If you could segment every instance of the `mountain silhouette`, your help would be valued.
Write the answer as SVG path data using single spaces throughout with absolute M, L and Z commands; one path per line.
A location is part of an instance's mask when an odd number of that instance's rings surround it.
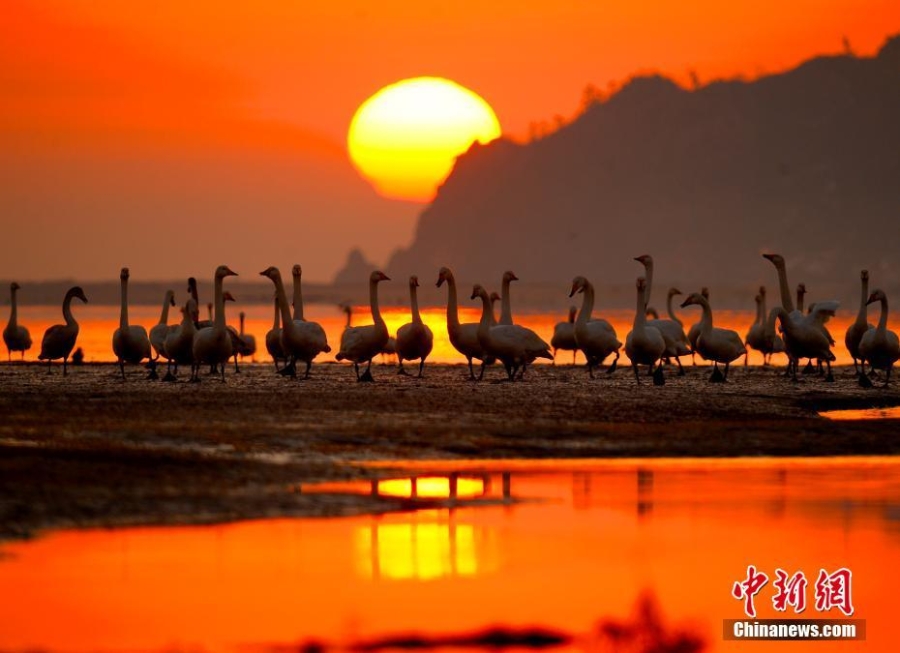
M 544 138 L 523 145 L 500 139 L 485 146 L 475 145 L 463 155 L 433 201 L 421 214 L 411 247 L 394 252 L 386 270 L 393 278 L 450 265 L 461 279 L 498 279 L 502 270 L 513 269 L 522 280 L 562 283 L 581 273 L 601 283 L 631 283 L 642 270 L 631 258 L 644 253 L 654 254 L 659 281 L 687 283 L 686 292 L 701 284 L 775 284 L 774 269 L 759 256 L 765 250 L 785 254 L 792 283 L 800 280 L 829 286 L 846 281 L 855 288 L 859 268 L 868 267 L 873 275 L 898 277 L 900 260 L 900 37 L 891 38 L 874 58 L 849 55 L 817 57 L 788 72 L 751 81 L 720 81 L 689 91 L 660 76 L 637 77 L 608 99 L 593 104 L 571 123 Z

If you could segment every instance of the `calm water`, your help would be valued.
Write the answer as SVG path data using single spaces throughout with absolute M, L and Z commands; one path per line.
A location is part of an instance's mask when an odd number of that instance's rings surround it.
M 258 521 L 210 527 L 139 528 L 56 532 L 33 541 L 0 546 L 0 649 L 105 650 L 259 650 L 314 638 L 341 645 L 396 633 L 460 633 L 495 624 L 550 627 L 576 635 L 572 650 L 593 650 L 592 635 L 599 618 L 629 619 L 638 596 L 648 592 L 657 599 L 668 629 L 680 628 L 705 637 L 712 651 L 758 651 L 772 647 L 793 651 L 896 651 L 896 592 L 900 577 L 900 463 L 893 458 L 800 460 L 665 461 L 457 463 L 452 467 L 438 465 L 416 485 L 419 495 L 447 495 L 449 470 L 459 471 L 458 497 L 487 497 L 484 505 L 370 517 Z M 722 642 L 722 618 L 742 618 L 742 604 L 729 595 L 733 582 L 743 579 L 749 563 L 773 576 L 775 568 L 804 571 L 809 581 L 807 618 L 815 617 L 813 584 L 820 568 L 853 571 L 852 595 L 857 618 L 868 620 L 868 642 L 775 644 Z M 401 476 L 378 487 L 382 493 L 409 495 L 411 483 Z M 756 598 L 760 616 L 773 616 L 771 582 Z M 369 484 L 305 488 L 301 491 L 370 492 Z
M 118 307 L 74 304 L 73 311 L 80 325 L 78 345 L 83 348 L 87 361 L 115 361 L 111 344 L 112 334 L 118 326 Z M 246 332 L 255 336 L 258 349 L 256 361 L 270 361 L 265 346 L 265 335 L 273 324 L 273 308 L 267 305 L 236 306 L 230 302 L 225 309 L 229 324 L 238 327 L 238 314 L 242 309 L 247 315 Z M 35 360 L 39 352 L 41 336 L 50 325 L 63 322 L 59 306 L 26 306 L 20 308 L 19 322 L 29 328 L 35 343 L 25 360 Z M 306 305 L 305 318 L 321 322 L 333 351 L 318 357 L 319 361 L 333 361 L 338 349 L 346 318 L 334 305 Z M 442 363 L 466 362 L 450 345 L 446 329 L 446 316 L 443 307 L 422 310 L 422 318 L 433 330 L 435 341 L 430 361 Z M 516 322 L 533 329 L 549 343 L 552 336 L 554 324 L 565 319 L 565 314 L 538 313 L 534 314 L 515 314 Z M 715 314 L 715 326 L 734 329 L 743 337 L 755 318 L 755 311 L 720 311 Z M 840 365 L 852 362 L 843 344 L 843 334 L 854 318 L 849 316 L 832 319 L 828 325 L 837 343 L 834 351 Z M 160 307 L 134 306 L 129 308 L 129 322 L 150 328 L 159 321 Z M 620 339 L 623 343 L 633 321 L 633 310 L 616 310 L 601 313 L 615 328 Z M 410 321 L 409 310 L 404 307 L 388 307 L 382 312 L 392 336 L 401 325 Z M 372 323 L 368 307 L 355 307 L 353 325 Z M 464 322 L 478 322 L 481 310 L 467 307 L 460 310 L 460 319 Z M 688 327 L 700 318 L 699 311 L 683 309 L 678 314 Z M 572 352 L 560 352 L 558 359 L 561 363 L 572 362 Z M 751 350 L 750 364 L 762 364 L 762 356 Z M 173 324 L 180 320 L 180 313 L 172 308 L 169 323 Z M 779 365 L 786 360 L 780 355 L 772 359 Z M 206 318 L 205 309 L 201 309 L 201 317 Z M 578 356 L 578 361 L 583 363 L 583 357 Z M 622 351 L 623 361 L 627 359 Z

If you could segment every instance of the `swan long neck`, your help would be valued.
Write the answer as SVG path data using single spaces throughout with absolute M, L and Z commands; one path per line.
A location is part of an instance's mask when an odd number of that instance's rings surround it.
M 447 276 L 448 292 L 447 319 L 448 331 L 452 329 L 458 329 L 460 325 L 459 319 L 458 308 L 457 290 L 455 280 L 452 276 Z
M 488 336 L 490 332 L 492 316 L 492 306 L 490 298 L 486 293 L 482 293 L 481 296 L 483 307 L 482 315 L 479 324 L 478 329 L 479 339 L 483 336 Z
M 351 324 L 352 316 L 352 310 L 349 306 L 346 312 L 346 318 L 345 329 L 350 328 Z
M 241 313 L 239 317 L 240 319 L 240 335 L 244 337 L 244 331 L 245 317 L 244 313 Z
M 16 328 L 17 324 L 17 289 L 13 288 L 11 291 L 11 310 L 10 315 L 9 324 L 12 328 Z
M 779 285 L 782 303 L 782 306 L 788 314 L 794 312 L 794 305 L 789 286 L 785 266 L 783 262 L 775 265 L 779 279 Z
M 775 323 L 781 310 L 783 310 L 778 307 L 773 308 L 765 322 L 765 327 L 764 331 L 767 338 L 775 338 Z
M 704 297 L 701 302 L 702 312 L 703 310 L 701 321 L 701 333 L 705 333 L 707 334 L 713 330 L 713 318 L 711 306 L 707 300 Z
M 755 324 L 764 324 L 765 320 L 765 316 L 764 299 L 758 296 L 756 299 L 756 317 Z
M 273 274 L 272 281 L 274 282 L 276 290 L 276 304 L 280 311 L 282 322 L 282 328 L 286 331 L 292 324 L 292 320 L 286 297 L 284 286 L 280 274 Z
M 223 278 L 217 275 L 215 279 L 215 302 L 214 327 L 220 331 L 225 331 L 225 303 L 223 289 Z
M 279 321 L 280 313 L 279 302 L 276 294 L 274 301 L 274 308 L 273 329 L 279 329 Z
M 121 295 L 120 318 L 120 328 L 124 329 L 128 327 L 129 323 L 128 316 L 128 278 L 121 278 Z
M 642 290 L 638 289 L 636 296 L 637 299 L 636 304 L 636 312 L 633 324 L 633 328 L 636 330 L 646 326 L 646 289 Z
M 168 321 L 169 309 L 173 296 L 172 292 L 167 290 L 163 304 L 159 324 L 167 324 Z
M 376 324 L 384 326 L 385 324 L 380 312 L 378 297 L 378 282 L 374 280 L 370 280 L 369 288 L 370 298 L 370 304 L 373 320 Z
M 504 277 L 502 283 L 501 314 L 499 324 L 508 325 L 513 324 L 511 309 L 510 286 L 510 279 Z
M 577 324 L 583 326 L 589 322 L 592 312 L 594 304 L 594 289 L 591 283 L 587 282 L 584 287 L 582 305 L 581 309 L 577 317 Z
M 648 260 L 644 263 L 646 274 L 645 273 L 646 281 L 646 285 L 644 293 L 644 303 L 645 311 L 647 306 L 649 306 L 652 288 L 653 272 L 654 265 L 652 260 Z
M 304 316 L 302 292 L 302 283 L 301 278 L 298 274 L 293 277 L 293 320 L 305 321 Z
M 881 312 L 877 328 L 879 332 L 883 333 L 886 331 L 888 318 L 888 301 L 886 296 L 882 296 L 881 301 Z
M 766 293 L 762 292 L 760 296 L 761 297 L 760 306 L 760 322 L 763 323 L 765 322 L 767 314 L 767 304 Z M 774 317 L 772 322 L 774 326 Z
M 865 325 L 867 322 L 867 313 L 868 307 L 867 303 L 868 295 L 868 279 L 861 279 L 861 300 L 856 322 Z
M 71 302 L 74 295 L 68 291 L 64 299 L 62 309 L 64 318 L 67 325 L 71 326 L 77 324 L 72 313 L 71 308 Z
M 422 320 L 420 314 L 418 302 L 417 297 L 417 289 L 415 285 L 410 285 L 410 299 L 411 305 L 412 319 L 414 323 L 421 324 Z
M 674 311 L 673 304 L 673 300 L 674 294 L 669 293 L 667 297 L 667 311 L 669 316 L 672 321 L 676 323 L 680 326 L 684 326 L 682 322 L 676 315 Z

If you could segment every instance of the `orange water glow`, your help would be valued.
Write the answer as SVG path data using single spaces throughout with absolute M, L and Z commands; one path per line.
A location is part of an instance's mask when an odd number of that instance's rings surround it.
M 868 638 L 865 644 L 814 642 L 783 645 L 793 651 L 895 651 L 893 628 L 900 569 L 892 562 L 900 556 L 900 463 L 894 458 L 763 460 L 520 461 L 468 464 L 485 475 L 487 496 L 502 495 L 501 469 L 508 469 L 513 503 L 347 518 L 256 521 L 217 526 L 64 531 L 0 546 L 0 650 L 260 650 L 263 644 L 299 642 L 314 638 L 334 643 L 412 631 L 433 633 L 464 632 L 495 624 L 515 626 L 544 625 L 576 634 L 579 650 L 600 617 L 627 617 L 637 596 L 646 589 L 655 594 L 669 623 L 684 625 L 706 637 L 710 651 L 759 651 L 765 644 L 721 641 L 722 619 L 743 617 L 741 603 L 729 595 L 751 563 L 773 578 L 775 569 L 802 570 L 810 580 L 806 618 L 815 618 L 813 585 L 819 569 L 851 568 L 854 617 L 867 620 Z M 760 617 L 786 616 L 772 610 L 771 580 L 755 599 Z
M 75 305 L 73 311 L 81 327 L 77 345 L 85 350 L 86 361 L 107 362 L 115 360 L 111 345 L 112 334 L 118 326 L 118 308 L 109 306 Z M 447 334 L 445 308 L 422 308 L 422 319 L 434 333 L 434 349 L 427 362 L 440 363 L 464 363 L 465 359 L 452 347 Z M 255 335 L 258 350 L 255 361 L 271 361 L 265 349 L 265 335 L 272 326 L 272 306 L 250 305 L 239 309 L 229 306 L 226 314 L 230 324 L 237 326 L 237 314 L 240 309 L 247 313 L 246 332 Z M 334 362 L 346 317 L 332 305 L 312 304 L 306 306 L 306 318 L 322 323 L 333 351 L 317 358 L 318 362 Z M 40 338 L 48 326 L 62 321 L 59 307 L 28 306 L 19 308 L 19 321 L 30 329 L 35 343 L 25 360 L 36 360 L 40 347 Z M 541 313 L 516 313 L 515 322 L 534 329 L 548 344 L 552 336 L 554 325 L 565 318 L 564 314 Z M 736 330 L 743 338 L 756 316 L 752 311 L 716 311 L 715 326 Z M 837 359 L 836 364 L 852 364 L 852 360 L 843 343 L 845 331 L 856 317 L 848 315 L 831 319 L 827 325 L 837 343 L 833 349 Z M 148 330 L 159 321 L 159 307 L 135 306 L 129 309 L 131 324 L 143 324 Z M 602 316 L 612 322 L 622 343 L 632 324 L 633 310 L 605 311 Z M 408 307 L 385 307 L 382 313 L 391 335 L 395 335 L 398 328 L 411 320 Z M 372 323 L 368 306 L 353 308 L 353 325 Z M 472 307 L 460 307 L 461 322 L 478 322 L 481 311 Z M 557 362 L 565 365 L 572 361 L 572 352 L 560 351 Z M 762 364 L 762 355 L 751 349 L 749 359 L 750 364 Z M 683 315 L 686 330 L 694 322 L 693 316 Z M 786 362 L 784 355 L 776 355 L 772 361 L 778 365 Z M 575 359 L 582 364 L 585 359 L 579 354 Z M 623 349 L 621 363 L 628 362 Z M 704 363 L 698 356 L 697 363 Z
M 849 420 L 853 421 L 857 420 L 900 419 L 900 406 L 895 406 L 886 408 L 875 408 L 823 411 L 820 415 L 829 419 L 840 421 L 845 420 Z

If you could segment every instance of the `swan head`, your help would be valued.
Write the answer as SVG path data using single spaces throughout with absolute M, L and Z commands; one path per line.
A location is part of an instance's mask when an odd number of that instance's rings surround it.
M 125 281 L 129 279 L 130 275 L 130 273 L 129 268 L 125 267 L 122 267 L 120 273 L 120 280 Z
M 706 298 L 700 293 L 692 293 L 687 297 L 681 305 L 682 308 L 692 305 L 702 305 L 707 302 Z
M 867 301 L 867 305 L 873 303 L 882 301 L 886 301 L 886 295 L 884 291 L 880 289 L 876 289 L 875 291 L 871 293 Z
M 584 292 L 586 288 L 588 283 L 586 278 L 582 276 L 577 276 L 573 278 L 572 285 L 569 295 L 569 297 L 573 297 L 577 293 Z
M 646 267 L 652 265 L 653 261 L 652 256 L 646 254 L 634 258 L 634 260 L 640 263 Z
M 409 284 L 410 288 L 415 288 L 419 287 L 419 284 L 418 279 L 416 275 L 411 275 L 409 280 Z
M 444 282 L 453 280 L 453 275 L 450 269 L 446 267 L 441 267 L 439 273 L 438 280 L 436 284 L 437 287 L 441 287 Z
M 215 276 L 217 278 L 223 278 L 227 276 L 238 276 L 236 272 L 232 271 L 227 265 L 221 265 L 216 269 Z
M 762 256 L 767 259 L 771 262 L 777 267 L 782 267 L 786 264 L 782 255 L 776 254 L 763 254 Z
M 299 264 L 295 264 L 292 268 L 292 276 L 295 278 L 300 278 L 302 275 L 302 269 L 300 265 Z
M 192 277 L 189 277 L 188 282 L 188 292 L 193 293 L 191 294 L 196 293 L 197 287 L 197 283 L 196 278 Z
M 709 299 L 709 291 L 708 287 L 702 287 L 701 289 L 701 293 L 700 293 L 703 298 L 707 300 Z
M 377 283 L 383 281 L 388 281 L 391 279 L 387 275 L 380 271 L 376 271 L 371 272 L 370 279 L 370 283 Z
M 502 280 L 504 283 L 508 283 L 512 281 L 518 280 L 518 277 L 511 271 L 506 271 L 503 275 Z
M 501 298 L 500 294 L 495 291 L 493 291 L 492 293 L 491 291 L 489 298 L 492 304 L 496 302 L 497 301 L 501 300 Z
M 175 294 L 173 290 L 168 290 L 166 293 L 166 303 L 172 306 L 175 306 L 176 304 L 174 296 Z
M 275 279 L 280 278 L 280 274 L 279 269 L 273 266 L 271 266 L 260 272 L 260 276 L 264 276 L 274 281 Z
M 683 294 L 680 290 L 675 287 L 671 287 L 668 292 L 668 297 L 672 297 Z
M 861 280 L 865 282 L 869 282 L 869 274 L 868 270 L 862 270 L 861 273 Z
M 479 284 L 474 284 L 473 289 L 470 299 L 482 298 L 483 299 L 490 299 L 485 289 Z
M 765 286 L 760 286 L 759 291 L 759 296 L 761 297 L 765 297 L 766 295 L 766 290 Z
M 11 292 L 14 292 L 20 289 L 20 285 L 16 282 L 11 282 L 10 287 Z
M 83 302 L 88 304 L 88 299 L 87 299 L 83 290 L 79 285 L 70 289 L 67 294 L 73 298 L 77 298 Z
M 806 294 L 807 290 L 805 285 L 806 284 L 802 282 L 798 284 L 797 289 L 797 294 L 802 296 Z
M 235 298 L 229 291 L 225 291 L 223 294 L 223 301 L 227 301 L 236 302 Z

